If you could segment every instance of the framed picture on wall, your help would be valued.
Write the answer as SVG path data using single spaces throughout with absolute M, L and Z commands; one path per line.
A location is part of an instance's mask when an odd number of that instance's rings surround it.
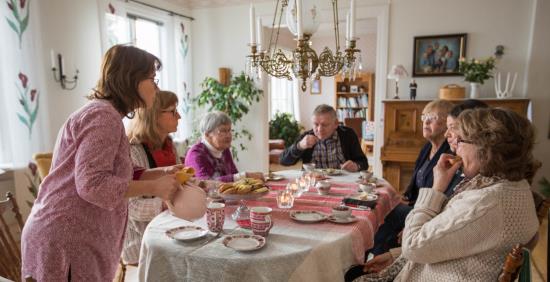
M 316 80 L 312 80 L 311 84 L 310 93 L 313 94 L 317 94 L 315 95 L 321 94 L 321 80 L 319 79 L 314 79 Z
M 461 34 L 436 35 L 430 36 L 420 36 L 414 37 L 413 68 L 413 77 L 438 76 L 460 76 L 459 69 L 459 59 L 466 56 L 466 52 L 467 34 Z
M 350 85 L 350 93 L 359 93 L 359 89 L 358 85 Z

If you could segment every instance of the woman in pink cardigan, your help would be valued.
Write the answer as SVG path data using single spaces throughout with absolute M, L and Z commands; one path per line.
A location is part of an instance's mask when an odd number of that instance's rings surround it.
M 88 97 L 90 101 L 70 116 L 59 133 L 50 172 L 41 185 L 38 195 L 22 233 L 22 278 L 34 281 L 112 281 L 122 249 L 127 219 L 128 198 L 138 196 L 154 196 L 170 201 L 179 187 L 174 175 L 165 175 L 176 168 L 151 170 L 135 175 L 130 156 L 130 147 L 121 118 L 132 115 L 137 108 L 150 108 L 158 91 L 155 75 L 161 64 L 158 58 L 140 49 L 130 46 L 116 45 L 107 51 L 103 60 L 101 76 L 93 93 Z M 143 181 L 132 181 L 133 175 Z
M 263 179 L 263 173 L 259 172 L 248 172 L 238 173 L 230 151 L 232 139 L 232 129 L 231 120 L 227 114 L 218 111 L 214 111 L 205 115 L 200 124 L 200 129 L 202 136 L 201 140 L 190 148 L 185 159 L 185 165 L 195 168 L 195 174 L 198 179 L 211 179 L 226 182 L 235 181 L 243 177 Z

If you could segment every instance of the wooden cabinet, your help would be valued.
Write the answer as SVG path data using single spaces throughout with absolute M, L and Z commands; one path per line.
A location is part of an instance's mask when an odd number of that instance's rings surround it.
M 374 121 L 374 74 L 370 73 L 359 73 L 354 81 L 350 81 L 349 79 L 343 79 L 343 75 L 337 75 L 335 78 L 335 108 L 337 111 L 338 119 L 343 122 L 345 118 L 360 118 L 367 119 L 370 121 Z
M 427 142 L 422 135 L 422 123 L 420 119 L 423 108 L 432 100 L 418 100 L 414 101 L 402 100 L 388 100 L 383 101 L 384 107 L 384 145 L 381 149 L 381 159 L 383 167 L 383 177 L 387 180 L 397 189 L 403 193 L 410 181 L 414 167 L 414 163 L 419 153 L 422 146 Z M 479 99 L 494 107 L 503 107 L 508 108 L 526 117 L 530 102 L 530 99 Z M 453 103 L 458 104 L 463 100 L 453 100 Z

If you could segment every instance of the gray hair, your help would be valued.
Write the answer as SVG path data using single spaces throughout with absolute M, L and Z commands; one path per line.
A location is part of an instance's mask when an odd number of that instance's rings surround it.
M 213 131 L 220 126 L 223 125 L 231 124 L 232 123 L 230 118 L 226 113 L 219 111 L 214 111 L 206 114 L 202 119 L 199 126 L 200 130 L 200 131 L 203 136 Z
M 334 108 L 333 107 L 326 104 L 321 104 L 316 107 L 313 112 L 313 115 L 329 114 L 335 119 L 337 119 L 337 114 Z

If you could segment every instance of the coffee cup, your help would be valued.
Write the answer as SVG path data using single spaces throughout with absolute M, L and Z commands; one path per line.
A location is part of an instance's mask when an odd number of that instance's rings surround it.
M 208 229 L 212 232 L 213 232 L 217 233 L 222 231 L 223 229 L 224 222 L 225 218 L 225 204 L 221 203 L 213 202 L 209 204 L 208 204 L 206 213 L 207 215 L 207 221 Z
M 331 188 L 331 184 L 329 181 L 323 180 L 318 182 L 317 182 L 315 186 L 317 189 L 319 194 L 324 195 L 330 194 L 329 193 Z
M 362 180 L 368 181 L 372 176 L 373 175 L 372 172 L 366 171 L 368 170 L 362 170 L 364 171 L 360 171 L 360 176 Z
M 361 183 L 360 185 L 359 183 L 359 188 L 362 192 L 366 193 L 370 193 L 374 192 L 374 188 L 376 187 L 376 184 L 372 183 Z
M 351 210 L 349 207 L 342 205 L 338 206 L 336 206 L 332 208 L 332 215 L 337 218 L 348 218 L 352 215 Z
M 251 228 L 254 234 L 265 237 L 269 234 L 269 232 L 273 225 L 272 221 L 271 216 L 272 209 L 268 207 L 252 207 L 250 210 L 250 218 Z

